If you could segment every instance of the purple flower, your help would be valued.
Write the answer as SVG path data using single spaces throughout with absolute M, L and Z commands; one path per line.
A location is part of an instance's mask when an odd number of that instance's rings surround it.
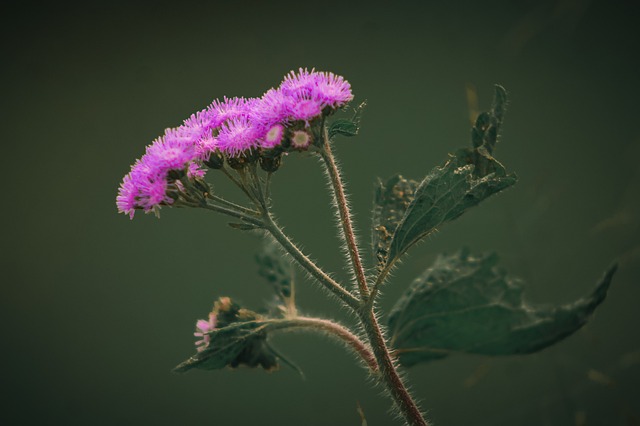
M 196 323 L 196 331 L 194 334 L 194 336 L 203 338 L 196 342 L 197 350 L 199 352 L 205 350 L 208 346 L 211 340 L 209 333 L 215 330 L 217 321 L 216 316 L 213 312 L 210 312 L 208 321 L 200 318 Z
M 308 147 L 311 141 L 311 136 L 305 131 L 301 130 L 297 130 L 292 133 L 291 139 L 291 143 L 292 147 L 300 149 Z
M 243 116 L 248 116 L 251 110 L 251 106 L 258 100 L 254 98 L 245 98 L 239 97 L 230 98 L 224 97 L 223 101 L 215 100 L 213 102 L 208 108 L 208 113 L 211 118 L 211 128 L 218 128 L 225 122 L 232 119 Z
M 281 144 L 284 136 L 285 129 L 282 124 L 273 124 L 266 132 L 260 144 L 260 146 L 264 148 L 271 149 Z
M 192 162 L 188 164 L 187 169 L 187 177 L 191 179 L 196 178 L 203 178 L 205 175 L 207 170 L 204 168 L 202 168 L 200 164 L 195 162 Z
M 214 127 L 216 116 L 210 109 L 206 109 L 191 115 L 188 119 L 184 120 L 184 124 L 175 130 L 180 135 L 195 143 L 205 135 L 210 133 L 211 129 Z
M 246 116 L 240 116 L 231 119 L 224 123 L 221 128 L 217 138 L 218 147 L 224 152 L 232 156 L 236 156 L 242 152 L 259 146 L 259 141 L 264 134 L 264 129 L 253 122 Z
M 129 214 L 130 219 L 133 219 L 137 203 L 136 202 L 136 198 L 138 194 L 138 190 L 135 182 L 132 178 L 131 173 L 126 174 L 121 182 L 116 200 L 117 209 L 119 213 Z
M 119 212 L 128 214 L 132 220 L 136 209 L 141 209 L 147 212 L 154 211 L 157 213 L 158 206 L 172 204 L 174 200 L 167 195 L 168 183 L 166 177 L 166 172 L 160 173 L 156 163 L 152 157 L 145 155 L 132 166 L 130 173 L 125 176 L 120 186 L 116 202 Z
M 290 118 L 291 113 L 292 101 L 290 97 L 286 95 L 280 90 L 271 88 L 259 99 L 252 105 L 250 119 L 268 128 L 277 123 L 286 123 Z
M 334 108 L 334 109 L 340 107 L 353 100 L 353 95 L 351 89 L 350 83 L 342 77 L 330 72 L 319 72 L 315 74 L 315 85 L 312 89 L 313 95 L 314 97 L 323 101 L 325 105 Z
M 310 72 L 305 68 L 300 68 L 297 74 L 292 70 L 285 78 L 279 88 L 283 95 L 289 98 L 290 118 L 307 122 L 321 115 L 324 108 L 329 107 L 333 109 L 343 106 L 353 99 L 350 84 L 342 77 L 328 72 L 316 72 L 313 68 Z

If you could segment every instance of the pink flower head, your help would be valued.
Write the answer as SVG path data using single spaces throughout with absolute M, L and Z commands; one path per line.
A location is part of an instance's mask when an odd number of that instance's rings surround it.
M 157 173 L 161 175 L 165 174 L 170 170 L 180 170 L 184 168 L 187 163 L 195 159 L 197 157 L 195 142 L 183 136 L 177 131 L 173 129 L 167 129 L 164 136 L 157 139 L 147 148 L 145 156 L 150 167 L 155 168 Z
M 215 122 L 215 115 L 208 109 L 206 109 L 191 115 L 188 119 L 184 120 L 184 124 L 175 130 L 179 135 L 184 137 L 193 142 L 195 142 L 202 138 L 205 134 L 209 133 Z
M 265 136 L 264 136 L 260 145 L 264 148 L 271 149 L 281 144 L 284 136 L 285 129 L 282 124 L 273 124 L 266 132 Z
M 251 113 L 251 107 L 257 100 L 253 98 L 246 99 L 241 97 L 228 98 L 224 96 L 223 101 L 216 100 L 207 108 L 211 118 L 211 128 L 217 128 L 227 121 L 238 117 L 247 116 Z
M 315 74 L 315 84 L 312 90 L 312 96 L 323 101 L 325 105 L 334 108 L 340 107 L 353 100 L 353 95 L 351 89 L 350 83 L 342 77 L 330 72 L 320 72 Z
M 199 160 L 204 161 L 208 161 L 212 152 L 214 152 L 219 149 L 218 139 L 212 135 L 210 130 L 209 133 L 204 135 L 203 137 L 196 142 L 196 155 Z
M 298 93 L 291 95 L 292 104 L 290 110 L 290 117 L 295 120 L 304 121 L 308 124 L 313 119 L 322 115 L 323 103 L 319 100 L 304 94 Z
M 205 350 L 208 346 L 211 340 L 209 333 L 215 330 L 216 324 L 217 323 L 216 316 L 213 312 L 210 312 L 208 321 L 200 318 L 196 323 L 196 331 L 194 334 L 194 336 L 203 338 L 196 342 L 197 350 L 199 352 Z
M 253 104 L 251 110 L 251 119 L 257 123 L 269 127 L 277 123 L 285 123 L 289 120 L 292 101 L 290 97 L 284 94 L 281 90 L 272 88 Z
M 290 99 L 291 118 L 308 122 L 312 119 L 321 115 L 323 108 L 330 107 L 335 109 L 344 105 L 353 99 L 350 84 L 342 77 L 332 73 L 322 72 L 318 72 L 313 69 L 309 71 L 305 68 L 300 68 L 297 74 L 292 71 L 287 75 L 281 84 L 279 90 Z
M 236 156 L 243 151 L 257 147 L 259 140 L 263 134 L 262 128 L 254 123 L 246 116 L 241 116 L 229 120 L 223 124 L 217 138 L 218 145 L 221 151 L 226 153 L 232 156 Z
M 306 68 L 299 68 L 298 73 L 291 71 L 286 75 L 279 88 L 286 94 L 300 93 L 303 94 L 311 95 L 312 89 L 315 84 L 315 69 L 312 69 L 310 73 Z
M 292 133 L 291 139 L 291 143 L 292 147 L 301 149 L 308 147 L 311 141 L 311 136 L 305 131 L 301 130 L 297 130 Z
M 134 216 L 136 207 L 136 198 L 138 194 L 138 189 L 135 182 L 132 178 L 131 173 L 126 174 L 121 182 L 116 200 L 117 209 L 119 213 L 128 214 L 131 220 Z
M 202 168 L 198 163 L 194 162 L 190 162 L 187 167 L 187 177 L 191 179 L 194 178 L 202 178 L 204 177 L 206 173 L 206 169 Z
M 166 171 L 160 174 L 154 159 L 145 155 L 132 166 L 130 173 L 125 176 L 120 186 L 118 195 L 116 199 L 116 203 L 119 212 L 128 214 L 132 220 L 136 209 L 142 209 L 146 212 L 156 211 L 159 206 L 173 203 L 173 199 L 166 195 L 168 183 L 166 179 Z

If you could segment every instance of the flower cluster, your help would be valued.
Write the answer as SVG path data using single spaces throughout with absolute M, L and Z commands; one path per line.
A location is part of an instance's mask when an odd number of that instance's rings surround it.
M 298 72 L 291 71 L 284 79 L 278 88 L 268 90 L 261 98 L 225 98 L 215 101 L 207 108 L 190 116 L 181 126 L 165 130 L 164 134 L 147 147 L 146 152 L 132 167 L 121 183 L 116 202 L 119 212 L 128 214 L 132 219 L 136 210 L 155 211 L 159 206 L 173 204 L 177 194 L 182 188 L 181 177 L 185 176 L 189 179 L 202 178 L 206 171 L 202 166 L 206 165 L 213 169 L 221 167 L 224 159 L 231 160 L 230 165 L 244 163 L 236 161 L 257 152 L 265 154 L 267 167 L 273 167 L 273 158 L 287 149 L 306 150 L 314 138 L 308 128 L 319 119 L 345 105 L 353 99 L 350 84 L 342 77 L 329 72 L 310 71 L 300 68 Z
M 208 347 L 211 340 L 209 333 L 215 330 L 217 321 L 216 315 L 212 312 L 210 312 L 208 320 L 201 319 L 196 322 L 196 331 L 193 335 L 202 339 L 196 342 L 197 351 L 200 352 L 204 350 Z

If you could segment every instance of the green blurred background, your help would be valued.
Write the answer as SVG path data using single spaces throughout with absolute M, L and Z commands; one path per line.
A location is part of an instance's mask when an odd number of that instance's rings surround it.
M 437 255 L 467 245 L 477 251 L 498 250 L 510 272 L 527 280 L 527 298 L 534 303 L 566 303 L 588 293 L 614 258 L 622 263 L 607 299 L 586 327 L 560 344 L 530 356 L 497 358 L 461 355 L 411 369 L 406 376 L 436 425 L 625 425 L 640 424 L 640 340 L 638 311 L 640 264 L 640 186 L 638 112 L 638 7 L 629 2 L 568 0 L 504 2 L 360 2 L 157 2 L 141 5 L 94 2 L 80 6 L 8 2 L 2 11 L 2 97 L 4 193 L 1 316 L 3 374 L 0 423 L 8 425 L 205 425 L 210 424 L 359 425 L 358 401 L 371 425 L 395 425 L 386 400 L 342 347 L 321 337 L 296 334 L 277 337 L 273 343 L 304 369 L 306 381 L 286 367 L 273 374 L 245 369 L 173 375 L 171 368 L 192 354 L 194 320 L 205 317 L 214 299 L 225 294 L 257 309 L 270 297 L 270 291 L 257 277 L 253 257 L 260 244 L 256 237 L 227 228 L 225 218 L 204 211 L 163 209 L 161 220 L 139 214 L 134 221 L 117 214 L 114 202 L 119 181 L 155 137 L 220 96 L 259 96 L 290 70 L 305 66 L 337 72 L 351 81 L 357 101 L 368 100 L 360 137 L 336 142 L 362 239 L 367 242 L 373 179 L 400 172 L 417 180 L 469 139 L 469 92 L 477 91 L 480 110 L 489 108 L 494 82 L 507 87 L 511 102 L 496 157 L 521 177 L 515 188 L 481 205 L 412 251 L 385 292 L 382 308 L 387 310 L 406 287 Z M 274 177 L 275 208 L 290 234 L 325 267 L 344 277 L 322 172 L 316 159 L 294 155 Z M 302 312 L 348 321 L 344 314 L 308 281 L 299 285 Z M 211 175 L 220 193 L 236 194 L 219 176 Z

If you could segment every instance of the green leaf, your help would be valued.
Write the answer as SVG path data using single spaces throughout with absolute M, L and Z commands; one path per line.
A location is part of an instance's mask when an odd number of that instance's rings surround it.
M 451 256 L 439 256 L 434 265 L 417 278 L 392 309 L 388 322 L 392 345 L 402 364 L 408 366 L 445 357 L 455 352 L 489 355 L 525 354 L 538 351 L 562 340 L 582 327 L 599 304 L 604 300 L 617 265 L 610 267 L 591 294 L 570 304 L 557 307 L 532 307 L 524 301 L 522 295 L 523 285 L 520 280 L 507 276 L 506 272 L 497 266 L 499 257 L 494 253 L 474 257 L 465 249 Z
M 288 257 L 283 253 L 275 242 L 270 241 L 264 244 L 262 252 L 256 255 L 256 261 L 259 267 L 258 273 L 262 277 L 272 286 L 275 291 L 284 301 L 292 296 L 292 286 L 294 278 L 294 272 L 293 267 Z
M 445 223 L 457 218 L 470 208 L 475 206 L 485 199 L 515 184 L 517 177 L 513 174 L 507 174 L 501 164 L 481 149 L 460 149 L 443 167 L 437 167 L 423 180 L 415 191 L 414 198 L 406 210 L 405 215 L 396 229 L 389 245 L 387 265 L 391 264 L 413 245 Z
M 379 179 L 376 186 L 374 196 L 374 206 L 372 218 L 372 244 L 373 254 L 380 270 L 386 262 L 393 235 L 404 215 L 408 207 L 413 200 L 415 191 L 418 185 L 418 182 L 406 179 L 400 175 L 396 175 L 384 182 Z
M 491 155 L 498 139 L 499 133 L 507 103 L 507 94 L 505 89 L 501 86 L 495 84 L 495 90 L 493 103 L 490 111 L 482 113 L 477 117 L 476 122 L 471 132 L 472 138 L 472 144 L 474 148 L 483 147 Z
M 351 119 L 338 119 L 333 121 L 329 126 L 328 131 L 329 139 L 333 139 L 336 135 L 340 135 L 348 137 L 352 137 L 357 135 L 359 131 L 361 115 L 366 103 L 362 102 L 356 109 L 355 107 L 354 113 Z
M 252 367 L 262 366 L 265 370 L 273 370 L 278 368 L 278 356 L 269 345 L 267 341 L 269 323 L 256 313 L 242 308 L 227 298 L 220 298 L 214 306 L 213 314 L 217 317 L 216 329 L 208 333 L 210 340 L 205 349 L 175 367 L 173 371 L 182 373 L 194 369 L 212 370 L 245 365 Z
M 378 247 L 381 236 L 375 234 L 377 225 L 374 220 L 374 251 L 378 259 L 386 257 L 379 266 L 380 271 L 387 269 L 413 245 L 445 223 L 454 220 L 470 208 L 475 206 L 485 199 L 515 184 L 517 178 L 515 174 L 507 174 L 504 167 L 491 155 L 497 140 L 507 100 L 505 89 L 497 85 L 491 111 L 480 114 L 472 131 L 472 148 L 464 148 L 457 151 L 443 166 L 434 168 L 415 189 L 411 203 L 405 209 L 405 213 L 399 224 L 395 225 L 395 230 L 391 238 L 383 238 L 385 242 L 382 247 Z M 385 208 L 386 204 L 396 202 L 392 197 L 380 197 L 378 193 L 388 191 L 390 180 L 376 195 L 375 211 Z M 382 199 L 382 204 L 377 200 Z
M 329 133 L 329 137 L 331 140 L 334 136 L 339 135 L 350 137 L 357 135 L 359 129 L 357 123 L 356 123 L 349 119 L 338 119 L 333 122 L 330 126 L 328 131 Z

